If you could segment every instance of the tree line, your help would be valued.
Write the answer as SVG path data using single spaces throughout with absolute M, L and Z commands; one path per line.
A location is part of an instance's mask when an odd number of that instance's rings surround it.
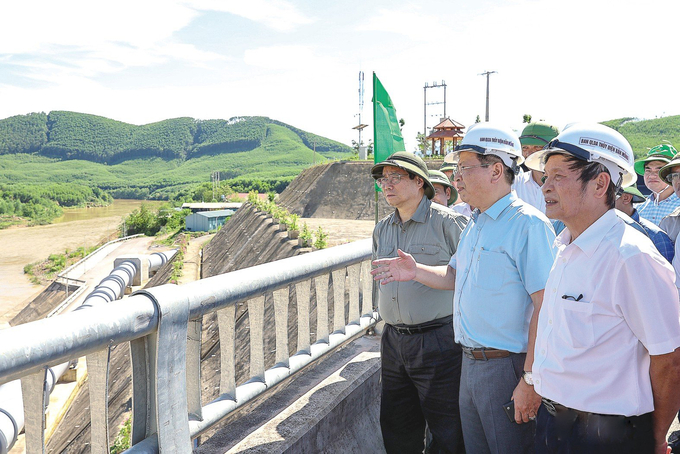
M 187 117 L 169 119 L 149 124 L 138 126 L 95 115 L 64 111 L 53 111 L 48 114 L 36 113 L 15 116 L 0 120 L 0 154 L 21 153 L 33 153 L 61 159 L 81 159 L 101 163 L 112 164 L 143 157 L 155 157 L 184 160 L 208 154 L 225 153 L 251 150 L 258 147 L 267 134 L 267 124 L 273 124 L 283 126 L 293 131 L 308 148 L 315 148 L 319 153 L 334 155 L 351 153 L 350 147 L 265 117 L 234 117 L 228 120 L 199 120 Z
M 45 224 L 62 215 L 64 207 L 103 206 L 109 205 L 114 199 L 108 193 L 98 188 L 93 188 L 81 185 L 68 183 L 52 183 L 43 185 L 31 184 L 0 184 L 0 216 L 8 217 L 13 216 L 26 218 L 33 224 Z

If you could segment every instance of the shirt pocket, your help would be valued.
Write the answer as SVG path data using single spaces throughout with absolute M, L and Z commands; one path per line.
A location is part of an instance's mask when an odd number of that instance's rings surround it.
M 566 343 L 576 349 L 583 349 L 591 347 L 594 342 L 594 336 L 592 316 L 593 316 L 593 305 L 591 302 L 567 300 L 559 297 L 557 305 L 559 311 L 560 321 L 556 327 L 558 333 Z
M 505 253 L 492 251 L 481 249 L 477 258 L 477 266 L 475 272 L 476 282 L 479 287 L 486 290 L 498 290 L 503 286 L 507 268 L 511 265 L 509 257 Z
M 446 257 L 445 255 L 444 249 L 437 245 L 419 244 L 412 244 L 407 248 L 406 252 L 412 255 L 417 262 L 426 265 L 440 265 L 448 263 L 450 257 Z
M 396 246 L 392 244 L 381 244 L 378 248 L 377 253 L 377 257 L 378 259 L 385 258 L 389 258 L 396 257 L 397 255 L 396 250 Z

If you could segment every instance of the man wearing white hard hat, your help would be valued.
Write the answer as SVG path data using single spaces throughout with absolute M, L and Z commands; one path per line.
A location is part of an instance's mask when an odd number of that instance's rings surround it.
M 482 123 L 469 130 L 456 150 L 458 166 L 455 180 L 460 198 L 477 208 L 462 235 L 456 252 L 447 266 L 427 266 L 416 262 L 411 255 L 398 251 L 399 258 L 373 261 L 377 267 L 371 273 L 383 283 L 414 280 L 433 288 L 454 289 L 453 316 L 455 338 L 464 351 L 460 389 L 460 408 L 466 453 L 533 453 L 534 419 L 541 401 L 533 388 L 531 378 L 536 323 L 545 285 L 554 257 L 553 247 L 554 235 L 550 222 L 540 211 L 517 198 L 510 187 L 523 159 L 518 136 L 509 128 Z
M 676 388 L 680 378 L 680 330 L 678 298 L 674 283 L 674 271 L 647 237 L 625 223 L 616 214 L 614 208 L 617 189 L 634 183 L 633 152 L 625 138 L 614 130 L 598 124 L 575 124 L 561 133 L 540 152 L 531 156 L 526 163 L 529 168 L 546 172 L 543 187 L 547 216 L 561 220 L 567 226 L 556 240 L 557 256 L 545 288 L 545 295 L 539 317 L 532 372 L 536 391 L 544 398 L 537 417 L 536 453 L 575 453 L 660 454 L 666 452 L 666 433 L 680 405 L 680 396 Z
M 378 309 L 385 326 L 381 338 L 381 391 L 380 424 L 386 453 L 423 453 L 426 423 L 432 438 L 427 447 L 429 453 L 464 453 L 457 394 L 450 392 L 459 386 L 462 350 L 454 343 L 451 305 L 452 291 L 427 288 L 415 282 L 380 286 L 377 290 Z M 407 152 L 397 152 L 371 168 L 372 176 L 381 188 L 388 204 L 395 208 L 394 212 L 377 223 L 373 233 L 373 258 L 397 257 L 397 247 L 408 251 L 430 265 L 443 265 L 456 250 L 459 236 L 467 223 L 467 219 L 433 202 L 436 190 L 428 175 L 428 169 L 423 160 Z

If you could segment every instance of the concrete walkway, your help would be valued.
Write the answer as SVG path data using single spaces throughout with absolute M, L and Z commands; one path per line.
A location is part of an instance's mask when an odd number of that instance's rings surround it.
M 211 241 L 215 234 L 207 234 L 190 240 L 184 256 L 184 265 L 181 276 L 178 283 L 179 285 L 193 282 L 200 279 L 201 265 L 202 256 L 201 251 L 204 245 Z

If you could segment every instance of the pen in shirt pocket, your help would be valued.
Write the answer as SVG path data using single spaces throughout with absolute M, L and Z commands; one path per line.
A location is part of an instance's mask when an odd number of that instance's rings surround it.
M 579 294 L 577 297 L 565 294 L 562 297 L 562 299 L 566 300 L 575 301 L 581 301 L 583 297 L 583 294 Z

